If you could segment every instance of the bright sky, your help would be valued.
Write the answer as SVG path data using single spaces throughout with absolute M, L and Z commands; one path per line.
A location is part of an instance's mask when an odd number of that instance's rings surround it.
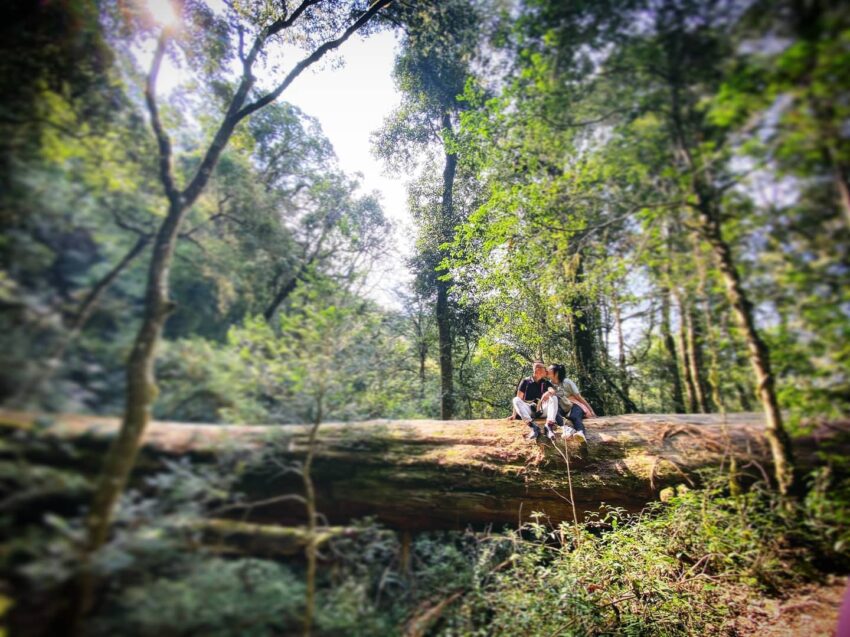
M 413 250 L 412 227 L 407 213 L 405 180 L 385 177 L 382 163 L 371 155 L 370 135 L 382 126 L 384 120 L 400 101 L 391 73 L 397 46 L 395 34 L 389 30 L 364 38 L 355 34 L 337 50 L 336 55 L 344 64 L 329 64 L 324 60 L 306 70 L 287 88 L 280 99 L 296 105 L 308 115 L 317 119 L 338 156 L 340 167 L 348 174 L 360 173 L 362 193 L 376 191 L 381 199 L 384 211 L 395 227 L 394 233 L 386 237 L 387 258 L 377 265 L 369 277 L 364 292 L 384 306 L 397 309 L 400 303 L 393 292 L 411 278 L 402 260 Z M 168 0 L 144 0 L 158 24 L 174 25 L 179 19 Z M 160 74 L 159 91 L 166 92 L 181 82 L 182 74 L 166 57 Z M 283 66 L 287 71 L 306 54 L 293 48 Z M 153 43 L 149 42 L 136 53 L 143 59 L 153 55 Z M 207 0 L 207 4 L 215 9 L 220 9 L 218 0 Z M 272 78 L 269 83 L 272 87 L 279 78 Z M 150 63 L 144 60 L 143 68 Z
M 404 180 L 387 178 L 384 174 L 382 163 L 371 155 L 370 135 L 382 126 L 384 120 L 401 100 L 391 75 L 396 48 L 395 35 L 391 32 L 382 32 L 366 38 L 355 36 L 341 46 L 340 52 L 345 64 L 340 68 L 329 67 L 306 71 L 294 81 L 282 97 L 318 120 L 336 152 L 342 169 L 349 173 L 359 172 L 363 175 L 362 186 L 365 192 L 376 191 L 380 194 L 385 213 L 396 225 L 395 236 L 387 237 L 388 258 L 369 279 L 369 295 L 385 306 L 399 307 L 392 291 L 409 278 L 402 259 L 412 252 L 413 241 L 406 201 L 406 190 Z

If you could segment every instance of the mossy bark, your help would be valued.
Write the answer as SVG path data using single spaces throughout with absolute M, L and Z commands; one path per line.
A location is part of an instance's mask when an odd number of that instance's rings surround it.
M 515 421 L 479 420 L 475 421 L 383 421 L 323 424 L 311 469 L 318 509 L 333 525 L 372 515 L 392 528 L 407 530 L 441 529 L 512 525 L 538 511 L 555 523 L 573 518 L 567 496 L 568 478 L 564 459 L 549 441 L 536 444 L 523 439 L 527 429 Z M 698 483 L 697 471 L 736 459 L 739 467 L 750 467 L 755 478 L 770 467 L 771 452 L 764 434 L 764 414 L 727 414 L 728 439 L 720 415 L 625 415 L 588 420 L 588 446 L 567 443 L 574 496 L 579 517 L 604 503 L 636 511 L 657 497 L 661 489 L 683 483 Z M 196 462 L 212 461 L 216 455 L 240 450 L 257 459 L 243 477 L 239 487 L 252 502 L 302 492 L 301 476 L 271 471 L 264 458 L 274 458 L 275 462 L 303 461 L 309 446 L 309 427 L 216 425 L 152 422 L 144 435 L 139 467 L 141 472 L 155 471 L 162 457 L 189 456 Z M 71 441 L 82 456 L 93 457 L 102 452 L 119 427 L 117 419 L 67 415 L 55 417 L 44 433 Z M 817 465 L 817 452 L 850 453 L 850 421 L 823 427 L 795 443 L 801 470 Z M 253 508 L 246 519 L 258 523 L 305 524 L 304 504 L 283 497 L 278 503 Z M 37 415 L 0 411 L 0 427 L 37 421 Z

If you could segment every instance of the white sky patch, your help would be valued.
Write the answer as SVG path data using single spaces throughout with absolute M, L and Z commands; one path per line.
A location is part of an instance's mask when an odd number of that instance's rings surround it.
M 386 215 L 396 226 L 395 236 L 387 236 L 388 258 L 371 273 L 368 295 L 385 306 L 397 308 L 399 304 L 393 292 L 411 278 L 402 261 L 413 252 L 413 232 L 407 208 L 406 180 L 389 178 L 385 175 L 382 162 L 371 155 L 370 135 L 383 125 L 383 121 L 400 102 L 401 96 L 395 87 L 392 72 L 396 49 L 395 33 L 384 31 L 366 38 L 354 36 L 339 48 L 344 65 L 339 68 L 329 65 L 317 70 L 307 70 L 293 82 L 282 97 L 319 121 L 325 134 L 332 144 L 339 160 L 340 167 L 347 173 L 360 173 L 363 192 L 378 191 Z
M 145 5 L 154 20 L 160 25 L 164 27 L 174 27 L 178 25 L 180 18 L 174 6 L 170 0 L 145 0 Z
M 303 72 L 284 92 L 279 100 L 294 104 L 306 114 L 317 119 L 336 152 L 341 170 L 349 174 L 360 173 L 362 194 L 375 191 L 379 194 L 385 214 L 395 226 L 395 232 L 386 241 L 387 257 L 373 268 L 365 287 L 365 293 L 386 308 L 399 309 L 400 305 L 395 292 L 412 279 L 403 259 L 412 255 L 415 236 L 407 208 L 406 180 L 385 176 L 383 163 L 372 156 L 370 138 L 402 99 L 391 76 L 397 45 L 395 34 L 391 31 L 382 31 L 366 38 L 354 35 L 333 54 L 342 60 L 343 64 L 321 62 Z M 158 92 L 165 95 L 184 81 L 183 72 L 166 56 L 159 77 Z M 308 54 L 287 46 L 285 53 L 287 61 L 276 78 L 260 78 L 260 84 L 274 86 L 295 63 Z M 153 41 L 134 51 L 144 68 L 148 68 L 153 52 Z M 167 0 L 150 0 L 163 5 Z

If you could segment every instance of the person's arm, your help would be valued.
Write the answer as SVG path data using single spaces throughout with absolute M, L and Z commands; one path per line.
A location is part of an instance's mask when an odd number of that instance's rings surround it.
M 540 401 L 541 406 L 545 404 L 549 399 L 557 393 L 555 387 L 550 385 L 548 389 L 542 394 Z
M 525 397 L 527 384 L 524 378 L 519 385 L 516 393 L 516 397 L 520 398 L 521 400 L 525 400 Z
M 570 401 L 582 404 L 586 409 L 586 417 L 596 417 L 595 412 L 592 407 L 589 403 L 584 397 L 579 394 L 574 394 L 570 396 Z

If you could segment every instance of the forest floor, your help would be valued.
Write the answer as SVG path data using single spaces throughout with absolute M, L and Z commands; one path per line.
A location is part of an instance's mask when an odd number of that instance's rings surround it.
M 748 612 L 737 618 L 734 627 L 737 634 L 749 637 L 829 637 L 835 634 L 839 611 L 845 591 L 850 582 L 850 577 L 829 576 L 824 583 L 803 586 L 791 592 L 787 598 L 781 599 L 765 598 L 749 606 Z

